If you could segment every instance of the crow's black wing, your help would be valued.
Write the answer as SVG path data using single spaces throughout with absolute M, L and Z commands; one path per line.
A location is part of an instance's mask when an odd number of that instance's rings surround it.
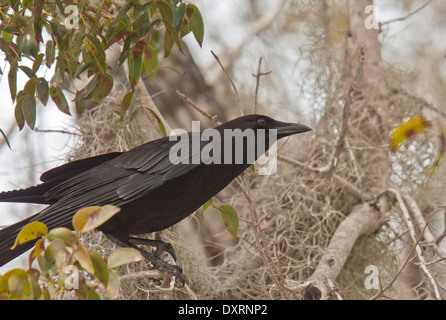
M 86 206 L 112 204 L 117 206 L 121 206 L 147 194 L 168 181 L 186 174 L 200 165 L 191 163 L 193 158 L 197 156 L 205 142 L 201 142 L 201 148 L 182 156 L 181 160 L 189 159 L 184 163 L 174 164 L 169 157 L 170 149 L 177 141 L 171 141 L 167 138 L 163 138 L 141 145 L 89 170 L 83 172 L 59 184 L 46 192 L 45 198 L 56 203 L 43 210 L 34 220 L 42 221 L 50 227 L 60 226 L 70 222 L 74 211 Z
M 50 204 L 58 200 L 55 198 L 52 199 L 45 197 L 45 193 L 65 181 L 75 176 L 91 169 L 105 162 L 113 159 L 122 154 L 122 152 L 114 152 L 97 156 L 71 162 L 52 169 L 42 174 L 40 179 L 43 183 L 29 188 L 9 191 L 0 193 L 0 202 L 14 202 L 27 203 Z
M 73 161 L 49 170 L 44 173 L 39 177 L 42 182 L 61 182 L 77 175 L 101 164 L 111 160 L 123 154 L 123 152 L 113 152 L 109 153 L 78 160 Z

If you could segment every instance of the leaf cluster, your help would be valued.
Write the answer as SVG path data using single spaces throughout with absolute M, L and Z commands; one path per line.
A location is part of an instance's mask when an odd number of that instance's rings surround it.
M 95 249 L 89 250 L 80 242 L 78 233 L 87 232 L 97 227 L 119 212 L 119 208 L 111 205 L 90 207 L 79 210 L 73 217 L 74 231 L 62 227 L 53 229 L 48 232 L 46 225 L 41 222 L 35 221 L 25 226 L 20 232 L 12 249 L 18 245 L 31 240 L 37 240 L 29 256 L 29 266 L 28 270 L 18 268 L 10 270 L 0 277 L 0 299 L 40 299 L 45 300 L 58 299 L 69 292 L 77 299 L 100 299 L 101 295 L 110 299 L 120 299 L 120 280 L 116 272 L 116 268 L 122 265 L 143 260 L 142 256 L 138 250 L 131 248 L 121 248 L 112 253 L 106 261 Z M 36 260 L 39 268 L 33 268 L 32 263 Z
M 160 0 L 152 1 L 128 0 L 125 6 L 117 9 L 116 4 L 109 0 L 93 1 L 88 0 L 70 1 L 57 0 L 53 1 L 38 0 L 32 1 L 10 0 L 0 6 L 0 48 L 9 64 L 8 80 L 11 98 L 15 104 L 15 118 L 20 131 L 26 124 L 33 130 L 35 126 L 37 102 L 46 106 L 50 97 L 62 112 L 70 114 L 69 103 L 61 87 L 66 79 L 75 79 L 86 73 L 87 77 L 84 87 L 76 91 L 74 99 L 76 113 L 82 113 L 86 108 L 101 102 L 110 92 L 113 86 L 113 78 L 110 73 L 111 67 L 106 57 L 106 50 L 116 43 L 121 45 L 120 55 L 118 61 L 118 70 L 126 62 L 129 68 L 128 79 L 133 94 L 139 81 L 143 76 L 153 81 L 160 66 L 158 55 L 162 50 L 167 58 L 175 45 L 182 51 L 180 39 L 191 31 L 201 47 L 204 34 L 203 20 L 197 6 L 177 0 Z M 23 72 L 29 78 L 22 90 L 17 87 L 17 72 Z M 53 67 L 55 71 L 53 76 L 48 82 L 39 70 Z M 132 99 L 125 99 L 122 107 L 127 110 Z M 24 57 L 33 62 L 31 68 L 24 62 Z

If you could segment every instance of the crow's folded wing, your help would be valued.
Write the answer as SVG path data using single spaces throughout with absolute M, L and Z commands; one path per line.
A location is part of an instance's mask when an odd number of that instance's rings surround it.
M 192 159 L 199 157 L 202 147 L 208 143 L 202 141 L 199 148 L 189 148 L 189 152 L 184 152 L 177 160 L 178 164 L 173 163 L 171 160 L 170 150 L 178 141 L 171 141 L 167 138 L 163 138 L 144 144 L 122 154 L 98 166 L 77 175 L 67 180 L 60 183 L 45 194 L 48 199 L 61 199 L 65 197 L 74 197 L 79 195 L 93 192 L 101 199 L 110 203 L 123 204 L 138 198 L 146 194 L 170 180 L 174 179 L 183 175 L 198 167 L 201 163 L 192 163 Z M 188 139 L 189 146 L 192 140 Z

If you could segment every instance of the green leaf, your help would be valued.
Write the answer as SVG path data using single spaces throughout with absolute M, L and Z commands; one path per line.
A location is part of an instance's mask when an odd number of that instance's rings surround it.
M 112 253 L 108 259 L 107 264 L 109 268 L 115 268 L 122 265 L 129 264 L 129 263 L 141 261 L 143 258 L 142 254 L 137 250 L 133 248 L 121 248 Z
M 170 22 L 163 20 L 166 30 L 165 29 L 164 42 L 164 56 L 167 57 L 170 53 L 174 43 L 175 43 L 181 52 L 184 53 L 181 46 L 180 39 L 177 32 Z
M 204 215 L 205 210 L 212 204 L 214 199 L 213 198 L 209 199 L 206 203 L 203 204 L 201 215 L 202 217 L 202 221 L 204 221 L 205 220 Z
M 27 124 L 32 130 L 34 129 L 36 120 L 36 103 L 35 98 L 30 96 L 26 96 L 23 101 L 23 114 Z
M 53 63 L 54 63 L 55 59 L 55 49 L 56 49 L 53 41 L 51 40 L 50 40 L 46 42 L 46 46 L 45 54 L 46 62 L 45 62 L 47 67 L 50 68 Z
M 34 75 L 31 68 L 22 65 L 18 67 L 30 78 L 32 78 Z
M 91 274 L 94 274 L 94 267 L 93 262 L 87 250 L 79 241 L 76 241 L 72 243 L 73 254 L 75 258 L 79 263 L 83 269 L 84 269 Z
M 96 37 L 91 35 L 92 34 L 87 33 L 86 36 L 90 41 L 96 49 L 101 56 L 105 56 L 105 53 L 102 47 L 100 42 L 99 41 Z
M 80 114 L 84 112 L 86 109 L 86 104 L 87 104 L 85 99 L 78 99 L 80 100 L 76 100 L 75 103 L 76 113 Z
M 10 69 L 8 73 L 8 79 L 11 97 L 12 101 L 14 102 L 16 97 L 17 87 L 17 65 L 11 65 Z
M 140 78 L 142 69 L 142 60 L 143 58 L 142 51 L 139 51 L 139 49 L 135 50 L 136 45 L 132 50 L 132 54 L 131 56 L 128 60 L 129 73 L 129 83 L 131 87 L 132 90 L 134 90 Z
M 73 226 L 76 231 L 80 232 L 84 232 L 92 230 L 96 228 L 104 223 L 120 211 L 120 208 L 112 205 L 106 205 L 104 206 L 92 206 L 81 209 L 77 211 L 72 220 Z
M 53 240 L 58 239 L 64 241 L 64 242 L 67 246 L 71 246 L 73 242 L 79 241 L 79 237 L 72 231 L 67 228 L 63 227 L 58 227 L 60 228 L 55 228 L 49 231 L 47 235 L 45 237 L 46 239 Z
M 134 3 L 133 2 L 128 4 L 124 7 L 124 8 L 120 10 L 118 14 L 111 24 L 109 25 L 107 35 L 109 39 L 113 38 L 122 28 L 118 28 L 118 30 L 115 29 L 118 24 L 121 23 L 121 20 L 128 11 L 133 7 Z
M 97 251 L 93 249 L 90 254 L 91 259 L 94 267 L 94 275 L 103 283 L 105 288 L 107 288 L 107 286 L 109 278 L 109 270 L 107 264 L 107 263 L 103 258 Z
M 129 112 L 129 118 L 131 114 L 137 100 L 137 99 L 139 92 L 139 88 L 134 91 L 128 92 L 124 97 L 121 104 L 120 117 L 120 121 L 122 122 L 124 119 L 127 112 Z M 123 124 L 127 123 L 125 122 L 126 123 L 122 123 Z
M 25 122 L 25 120 L 23 112 L 23 101 L 25 97 L 26 96 L 21 96 L 17 101 L 14 112 L 16 122 L 19 128 L 19 130 L 22 130 L 24 126 Z
M 0 133 L 1 133 L 9 149 L 12 150 L 11 147 L 10 143 L 7 136 L 2 129 L 0 129 Z
M 61 111 L 69 115 L 70 115 L 69 106 L 67 101 L 62 91 L 57 85 L 54 84 L 50 86 L 50 90 L 49 91 L 51 99 L 53 100 L 59 109 Z
M 105 292 L 106 296 L 110 299 L 120 299 L 120 280 L 117 274 L 111 270 L 109 272 L 109 277 L 107 287 Z
M 182 26 L 182 22 L 183 23 L 186 10 L 186 5 L 187 4 L 183 3 L 177 8 L 177 11 L 178 21 L 174 21 L 176 22 L 174 25 L 174 26 L 176 30 L 180 30 Z
M 96 74 L 83 89 L 77 92 L 74 100 L 77 101 L 87 98 L 87 99 L 91 98 L 91 94 L 94 89 L 96 88 L 99 77 L 99 74 Z
M 174 22 L 174 17 L 173 12 L 171 7 L 168 3 L 159 1 L 158 2 L 157 0 L 156 5 L 158 8 L 163 19 L 163 20 L 168 21 L 172 26 Z
M 98 85 L 96 87 L 92 92 L 93 100 L 96 103 L 100 103 L 110 92 L 113 86 L 113 79 L 111 75 L 107 74 L 101 74 L 99 77 L 98 81 Z
M 204 25 L 202 17 L 200 12 L 196 6 L 192 4 L 188 4 L 186 10 L 186 16 L 188 17 L 190 30 L 192 31 L 196 40 L 200 46 L 201 48 L 202 46 L 204 35 Z
M 27 272 L 28 276 L 28 284 L 29 282 L 31 288 L 32 296 L 34 299 L 38 299 L 41 297 L 42 293 L 42 291 L 38 282 L 40 273 L 36 270 L 35 269 L 31 269 Z
M 234 208 L 230 205 L 224 204 L 226 205 L 220 205 L 219 208 L 222 218 L 226 227 L 233 237 L 235 239 L 237 238 L 239 221 L 238 215 Z
M 37 221 L 35 221 L 26 225 L 22 228 L 17 236 L 14 244 L 11 250 L 15 249 L 17 245 L 39 238 L 42 236 L 47 234 L 48 230 L 45 224 L 41 222 Z
M 203 204 L 202 212 L 203 212 L 212 204 L 214 199 L 212 198 L 210 198 L 207 202 Z
M 76 71 L 74 75 L 75 79 L 77 77 L 84 72 L 84 71 L 88 69 L 97 63 L 97 61 L 95 60 L 91 60 L 86 63 L 82 64 L 80 64 Z
M 56 3 L 59 10 L 61 14 L 62 14 L 66 13 L 64 12 L 64 8 L 60 0 L 55 0 Z
M 37 81 L 36 90 L 37 88 L 37 95 L 42 104 L 46 106 L 49 96 L 49 85 L 47 81 L 43 78 L 38 78 Z
M 33 75 L 35 75 L 35 74 L 38 70 L 41 65 L 42 61 L 43 61 L 44 55 L 45 54 L 41 53 L 39 54 L 38 54 L 34 61 L 32 68 Z
M 150 111 L 153 116 L 156 120 L 158 124 L 160 131 L 163 137 L 166 137 L 167 135 L 167 133 L 164 125 L 156 112 L 149 108 L 145 108 Z
M 101 300 L 100 296 L 98 294 L 93 288 L 89 288 L 87 293 L 86 300 Z
M 58 239 L 56 239 L 50 243 L 46 249 L 44 254 L 44 258 L 42 267 L 42 271 L 53 270 L 57 269 L 57 268 L 68 253 L 65 244 L 62 240 Z
M 37 79 L 37 78 L 33 76 L 33 77 L 29 79 L 25 85 L 23 90 L 25 94 L 30 96 L 34 97 L 36 87 Z
M 148 76 L 149 76 L 150 81 L 153 81 L 156 75 L 158 68 L 159 64 L 158 55 L 156 50 L 150 46 L 146 46 L 144 50 L 143 70 L 142 71 L 143 75 Z

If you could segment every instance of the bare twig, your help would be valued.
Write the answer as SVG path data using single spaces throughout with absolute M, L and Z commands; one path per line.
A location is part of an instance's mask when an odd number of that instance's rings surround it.
M 253 231 L 255 236 L 256 242 L 256 246 L 266 267 L 268 268 L 269 273 L 275 284 L 277 288 L 281 293 L 285 299 L 290 299 L 290 298 L 286 290 L 285 282 L 281 271 L 272 260 L 268 252 L 269 250 L 263 246 L 266 242 L 264 238 L 262 233 L 259 228 L 259 224 L 257 214 L 253 205 L 252 199 L 250 193 L 249 180 L 247 171 L 245 171 L 245 181 L 247 185 L 243 192 L 244 192 L 250 208 L 252 223 Z
M 403 89 L 394 89 L 390 91 L 393 94 L 401 95 L 409 98 L 414 100 L 420 104 L 422 108 L 426 108 L 436 113 L 441 116 L 441 117 L 446 118 L 446 112 L 443 111 L 437 108 L 432 104 L 428 102 L 424 99 L 420 97 L 414 95 Z
M 265 14 L 254 22 L 249 29 L 237 46 L 233 49 L 229 49 L 228 52 L 224 53 L 225 60 L 225 64 L 228 70 L 232 69 L 237 57 L 239 57 L 242 51 L 245 46 L 253 36 L 257 35 L 263 31 L 269 28 L 274 22 L 279 20 L 277 18 L 282 11 L 286 4 L 288 0 L 278 0 L 273 8 L 266 10 L 264 10 Z M 211 85 L 215 83 L 219 78 L 214 76 L 213 79 L 210 79 Z M 212 70 L 209 74 L 217 74 L 216 70 Z
M 433 1 L 431 0 L 429 0 L 421 6 L 415 10 L 402 17 L 398 18 L 391 19 L 387 21 L 383 22 L 380 22 L 379 25 L 380 29 L 383 25 L 389 24 L 395 22 L 402 21 L 410 17 L 423 9 Z
M 219 121 L 218 120 L 216 115 L 213 116 L 208 113 L 198 106 L 185 95 L 180 92 L 177 90 L 175 90 L 175 92 L 181 100 L 185 102 L 192 107 L 201 114 L 216 124 L 219 125 L 222 123 Z
M 372 198 L 370 196 L 364 193 L 358 188 L 343 178 L 334 173 L 332 176 L 333 180 L 339 188 L 343 189 L 346 192 L 353 196 L 358 200 L 362 202 Z M 278 159 L 300 167 L 310 171 L 314 173 L 321 174 L 325 173 L 318 168 L 309 167 L 305 164 L 299 161 L 282 155 L 278 155 Z
M 256 78 L 256 84 L 254 97 L 253 110 L 253 114 L 256 114 L 257 112 L 258 93 L 260 82 L 260 78 L 263 76 L 269 75 L 272 71 L 265 72 L 261 72 L 261 69 L 262 57 L 260 57 L 259 60 L 257 71 L 257 73 L 252 75 Z
M 434 291 L 435 298 L 438 300 L 441 300 L 441 296 L 438 287 L 434 278 L 428 269 L 425 261 L 421 247 L 419 245 L 419 240 L 416 235 L 415 229 L 409 212 L 401 194 L 398 190 L 390 188 L 383 193 L 389 193 L 395 198 L 399 205 L 402 215 L 404 221 L 409 230 L 409 235 L 415 245 L 415 250 L 419 264 L 421 270 L 429 281 Z M 422 236 L 425 232 L 427 224 L 425 224 L 422 232 L 420 236 Z
M 440 247 L 434 236 L 429 229 L 424 227 L 428 224 L 425 219 L 418 205 L 415 200 L 410 196 L 405 194 L 402 195 L 403 199 L 414 219 L 417 223 L 420 229 L 424 229 L 423 236 L 427 243 L 425 245 L 426 247 L 430 247 L 440 259 L 446 259 L 446 254 Z
M 382 297 L 390 299 L 393 299 L 383 294 L 385 293 L 384 292 L 391 288 L 409 261 L 413 253 L 418 246 L 424 230 L 418 236 L 415 240 L 415 242 L 413 245 L 404 262 L 400 268 L 390 282 L 384 287 L 382 287 L 381 279 L 379 278 L 380 291 L 369 299 L 371 300 L 375 300 L 381 297 Z
M 66 130 L 62 130 L 46 129 L 41 129 L 35 128 L 34 130 L 35 132 L 48 133 L 57 133 L 71 135 L 78 136 L 82 136 L 79 133 L 67 131 Z
M 243 116 L 243 109 L 241 103 L 240 96 L 239 96 L 237 88 L 234 82 L 230 76 L 226 71 L 218 56 L 211 50 L 211 52 L 214 57 L 229 80 L 234 91 L 240 108 L 240 115 Z
M 348 121 L 350 112 L 350 108 L 352 101 L 353 97 L 356 92 L 362 77 L 362 71 L 364 63 L 364 51 L 361 47 L 358 59 L 358 64 L 353 82 L 352 83 L 349 90 L 344 103 L 342 115 L 341 124 L 337 138 L 335 143 L 335 147 L 332 155 L 328 163 L 324 168 L 320 168 L 320 172 L 324 174 L 331 175 L 335 170 L 338 163 L 339 157 L 344 147 L 345 141 L 345 137 L 348 127 Z

